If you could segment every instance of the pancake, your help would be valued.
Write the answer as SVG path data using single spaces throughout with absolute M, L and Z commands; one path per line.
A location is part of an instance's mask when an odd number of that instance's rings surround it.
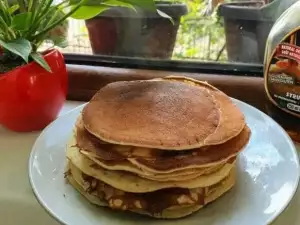
M 205 141 L 205 145 L 218 145 L 227 141 L 238 135 L 242 131 L 245 126 L 245 119 L 243 114 L 236 105 L 234 105 L 230 98 L 224 93 L 219 90 L 206 82 L 199 81 L 191 78 L 176 76 L 170 76 L 162 79 L 165 80 L 170 80 L 176 82 L 182 82 L 201 87 L 206 88 L 213 95 L 216 100 L 220 105 L 220 109 L 221 113 L 219 125 L 214 133 L 208 137 Z
M 217 170 L 224 166 L 224 163 L 217 164 L 213 166 L 193 169 L 193 168 L 178 170 L 169 172 L 165 170 L 160 172 L 161 171 L 156 171 L 142 170 L 136 166 L 131 163 L 126 159 L 122 156 L 117 156 L 122 154 L 118 152 L 115 155 L 115 147 L 110 144 L 104 144 L 105 146 L 110 145 L 111 148 L 103 150 L 102 152 L 101 148 L 102 144 L 99 144 L 97 140 L 92 140 L 95 138 L 90 136 L 87 131 L 84 131 L 84 127 L 82 125 L 80 117 L 77 122 L 76 128 L 74 131 L 74 136 L 76 137 L 71 137 L 70 143 L 74 148 L 78 148 L 78 151 L 102 167 L 109 170 L 121 170 L 131 172 L 148 179 L 159 180 L 186 180 L 194 178 L 199 176 L 203 174 L 209 173 Z M 91 151 L 82 149 L 95 149 Z M 96 153 L 100 151 L 100 157 Z M 138 153 L 139 157 L 144 154 Z M 144 151 L 141 148 L 139 152 Z M 130 157 L 128 156 L 126 151 L 126 157 Z M 134 154 L 131 155 L 134 156 Z
M 165 173 L 169 174 L 173 172 L 192 169 L 199 169 L 217 166 L 236 156 L 247 144 L 249 140 L 251 132 L 249 128 L 245 126 L 238 136 L 223 144 L 199 148 L 188 151 L 162 151 L 159 149 L 154 149 L 131 146 L 121 146 L 100 141 L 94 136 L 85 130 L 80 116 L 76 122 L 75 135 L 76 140 L 72 140 L 74 146 L 77 146 L 83 154 L 95 161 L 103 167 L 107 169 L 119 170 L 123 170 L 137 173 L 136 168 L 141 169 L 146 173 L 150 174 Z M 131 165 L 127 162 L 130 161 L 134 166 Z
M 154 172 L 159 171 L 179 171 L 183 168 L 185 169 L 209 167 L 214 166 L 217 164 L 223 163 L 237 156 L 239 152 L 241 152 L 248 143 L 251 132 L 247 125 L 240 135 L 225 143 L 220 145 L 215 145 L 208 147 L 201 151 L 196 149 L 192 154 L 182 155 L 171 157 L 161 157 L 153 159 L 141 158 L 130 158 L 128 159 L 130 162 L 143 170 Z
M 112 83 L 99 90 L 84 108 L 76 123 L 67 145 L 66 155 L 69 167 L 66 177 L 73 186 L 92 203 L 101 206 L 106 206 L 115 210 L 129 211 L 158 218 L 179 218 L 191 214 L 219 197 L 232 188 L 235 182 L 235 168 L 238 155 L 248 144 L 251 132 L 245 121 L 244 115 L 226 94 L 207 83 L 184 77 L 171 76 L 169 77 L 144 81 L 125 81 Z
M 69 144 L 67 148 L 67 158 L 79 169 L 84 173 L 95 178 L 100 180 L 109 185 L 113 187 L 127 192 L 140 193 L 151 192 L 162 189 L 171 188 L 195 188 L 209 186 L 217 183 L 229 174 L 230 171 L 235 163 L 235 162 L 230 163 L 226 163 L 221 169 L 216 171 L 213 173 L 197 177 L 193 179 L 180 182 L 176 181 L 168 181 L 162 182 L 145 179 L 138 176 L 132 173 L 121 171 L 113 171 L 107 170 L 103 168 L 91 160 L 80 153 L 74 146 Z
M 84 196 L 93 204 L 109 207 L 116 210 L 126 210 L 158 218 L 178 218 L 186 216 L 198 210 L 205 205 L 221 196 L 233 186 L 235 182 L 235 169 L 231 170 L 230 174 L 215 185 L 201 188 L 191 189 L 167 189 L 149 193 L 134 194 L 121 191 L 114 188 L 98 180 L 83 173 L 74 166 L 75 165 L 70 164 L 70 170 L 67 175 L 69 182 Z
M 93 156 L 90 152 L 81 151 L 79 150 L 82 154 L 103 168 L 109 170 L 125 171 L 133 173 L 139 176 L 150 180 L 163 181 L 181 181 L 188 180 L 207 174 L 212 173 L 222 168 L 225 164 L 226 163 L 222 163 L 211 167 L 200 168 L 194 169 L 193 168 L 184 170 L 176 171 L 175 172 L 158 174 L 154 173 L 150 173 L 137 167 L 126 160 L 116 163 L 107 163 L 107 161 L 104 161 L 97 158 L 97 156 Z
M 157 149 L 156 152 L 152 149 L 136 148 L 132 146 L 124 146 L 118 147 L 118 145 L 111 144 L 103 142 L 98 140 L 92 135 L 87 132 L 84 127 L 80 116 L 78 117 L 74 131 L 74 135 L 70 139 L 70 145 L 78 149 L 81 153 L 89 158 L 102 167 L 109 170 L 122 170 L 138 174 L 145 175 L 156 175 L 161 176 L 161 178 L 192 174 L 199 173 L 200 176 L 203 173 L 208 172 L 214 169 L 214 167 L 200 168 L 196 169 L 183 169 L 179 171 L 161 171 L 149 172 L 146 170 L 142 170 L 131 163 L 127 160 L 130 157 L 141 157 L 146 158 L 150 157 L 155 157 L 155 155 L 159 155 Z M 215 167 L 219 168 L 220 165 L 216 165 Z
M 204 145 L 206 140 L 214 133 L 219 124 L 220 116 L 220 111 L 219 106 L 212 94 L 206 88 L 188 84 L 182 82 L 146 80 L 148 81 L 126 81 L 116 82 L 109 84 L 100 90 L 83 109 L 82 116 L 85 128 L 92 134 L 103 141 L 115 144 L 132 146 L 147 147 L 165 150 L 182 150 L 200 147 Z
M 168 219 L 172 219 L 181 218 L 189 215 L 203 207 L 202 205 L 196 205 L 194 206 L 182 207 L 178 209 L 168 210 L 164 210 L 159 214 L 152 214 L 143 210 L 137 210 L 139 209 L 133 210 L 129 210 L 129 211 L 144 215 L 150 216 L 156 218 Z M 98 206 L 104 207 L 108 207 L 107 203 L 103 200 L 102 200 L 97 196 L 87 192 L 85 192 L 83 188 L 75 181 L 73 177 L 69 176 L 67 178 L 70 184 L 83 196 L 91 203 Z

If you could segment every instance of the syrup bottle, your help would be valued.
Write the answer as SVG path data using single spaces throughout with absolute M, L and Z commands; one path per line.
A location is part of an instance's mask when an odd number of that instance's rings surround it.
M 269 34 L 266 45 L 264 63 L 264 75 L 266 95 L 269 100 L 266 105 L 266 112 L 272 117 L 287 131 L 293 140 L 300 143 L 300 12 L 300 1 L 297 1 L 282 14 L 275 23 Z

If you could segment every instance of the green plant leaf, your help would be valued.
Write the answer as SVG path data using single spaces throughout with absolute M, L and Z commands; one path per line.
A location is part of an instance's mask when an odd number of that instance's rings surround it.
M 28 3 L 23 0 L 17 0 L 18 4 L 20 8 L 21 13 L 22 12 L 26 12 L 26 3 Z
M 105 11 L 109 9 L 111 7 L 103 5 L 101 6 L 81 6 L 76 12 L 71 15 L 72 18 L 77 19 L 84 19 L 84 20 L 92 18 Z
M 17 10 L 19 9 L 19 5 L 15 4 L 16 5 L 12 5 L 8 10 L 9 13 L 12 14 Z
M 0 0 L 0 15 L 7 24 L 10 25 L 11 23 L 11 15 L 9 13 L 7 4 L 2 0 L 1 2 Z
M 64 39 L 64 40 L 57 41 L 57 39 L 54 43 L 54 45 L 61 48 L 65 48 L 68 47 L 69 43 L 68 40 Z
M 147 10 L 154 11 L 156 10 L 156 8 L 154 0 L 118 0 L 121 2 L 131 4 L 132 6 L 136 6 Z
M 45 60 L 42 55 L 43 54 L 41 54 L 37 52 L 34 52 L 30 54 L 30 55 L 32 59 L 46 70 L 49 72 L 53 72 L 52 71 L 49 65 Z
M 130 8 L 134 10 L 135 10 L 134 6 L 128 3 L 120 1 L 121 0 L 108 0 L 104 2 L 105 5 L 112 6 L 116 6 Z
M 28 30 L 30 28 L 31 24 L 32 13 L 30 12 L 24 12 L 26 13 L 22 13 L 15 15 L 17 16 L 13 16 L 12 21 L 12 25 L 11 25 L 14 29 L 22 31 Z
M 157 10 L 157 12 L 161 17 L 169 19 L 172 23 L 174 26 L 174 22 L 173 18 L 168 15 L 162 11 L 161 10 Z
M 106 0 L 86 0 L 83 2 L 80 1 L 82 0 L 69 0 L 71 6 L 72 5 L 76 5 L 80 3 L 81 4 L 85 6 L 93 6 L 102 5 L 102 3 Z
M 68 45 L 69 44 L 67 39 L 64 37 L 57 36 L 53 37 L 53 36 L 48 39 L 53 42 L 53 45 L 61 48 L 66 48 Z
M 0 39 L 0 46 L 1 46 L 7 50 L 19 56 L 24 59 L 25 62 L 28 63 L 28 59 L 30 54 L 32 50 L 32 46 L 30 42 L 28 40 L 24 39 L 18 39 L 6 42 Z
M 134 8 L 135 7 L 139 7 L 144 9 L 147 10 L 155 11 L 156 10 L 156 6 L 155 5 L 154 0 L 86 0 L 83 5 L 86 6 L 100 6 L 104 4 L 108 5 Z M 81 1 L 79 0 L 70 0 L 70 4 L 73 5 L 77 4 Z

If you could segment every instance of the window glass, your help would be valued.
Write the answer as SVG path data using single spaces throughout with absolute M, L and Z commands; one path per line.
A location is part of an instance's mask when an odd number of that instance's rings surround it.
M 252 0 L 246 1 L 238 0 L 234 1 L 224 0 L 185 0 L 177 1 L 156 1 L 157 8 L 173 18 L 173 23 L 157 14 L 141 9 L 134 10 L 118 7 L 106 11 L 97 16 L 86 21 L 70 19 L 65 23 L 53 30 L 53 34 L 64 38 L 68 41 L 68 47 L 61 49 L 64 53 L 72 53 L 88 55 L 117 56 L 131 58 L 156 59 L 158 64 L 162 60 L 174 60 L 200 62 L 245 63 L 262 64 L 267 37 L 275 21 L 292 4 L 297 0 Z M 50 44 L 44 44 L 45 49 Z

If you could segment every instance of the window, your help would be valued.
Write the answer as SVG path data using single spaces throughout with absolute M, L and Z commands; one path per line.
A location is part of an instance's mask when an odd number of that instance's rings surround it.
M 69 46 L 62 50 L 70 63 L 83 61 L 90 64 L 106 63 L 121 66 L 130 66 L 146 68 L 158 68 L 170 70 L 197 71 L 209 71 L 221 73 L 245 73 L 262 76 L 262 65 L 264 58 L 264 51 L 267 37 L 275 21 L 295 0 L 268 0 L 260 1 L 256 0 L 246 1 L 239 0 L 234 2 L 221 0 L 184 0 L 178 1 L 171 0 L 167 1 L 157 1 L 157 8 L 173 18 L 173 24 L 168 20 L 156 14 L 139 9 L 135 13 L 132 9 L 118 8 L 111 9 L 94 18 L 85 21 L 70 19 L 67 24 L 63 24 L 53 31 L 57 35 L 62 35 L 68 40 Z

